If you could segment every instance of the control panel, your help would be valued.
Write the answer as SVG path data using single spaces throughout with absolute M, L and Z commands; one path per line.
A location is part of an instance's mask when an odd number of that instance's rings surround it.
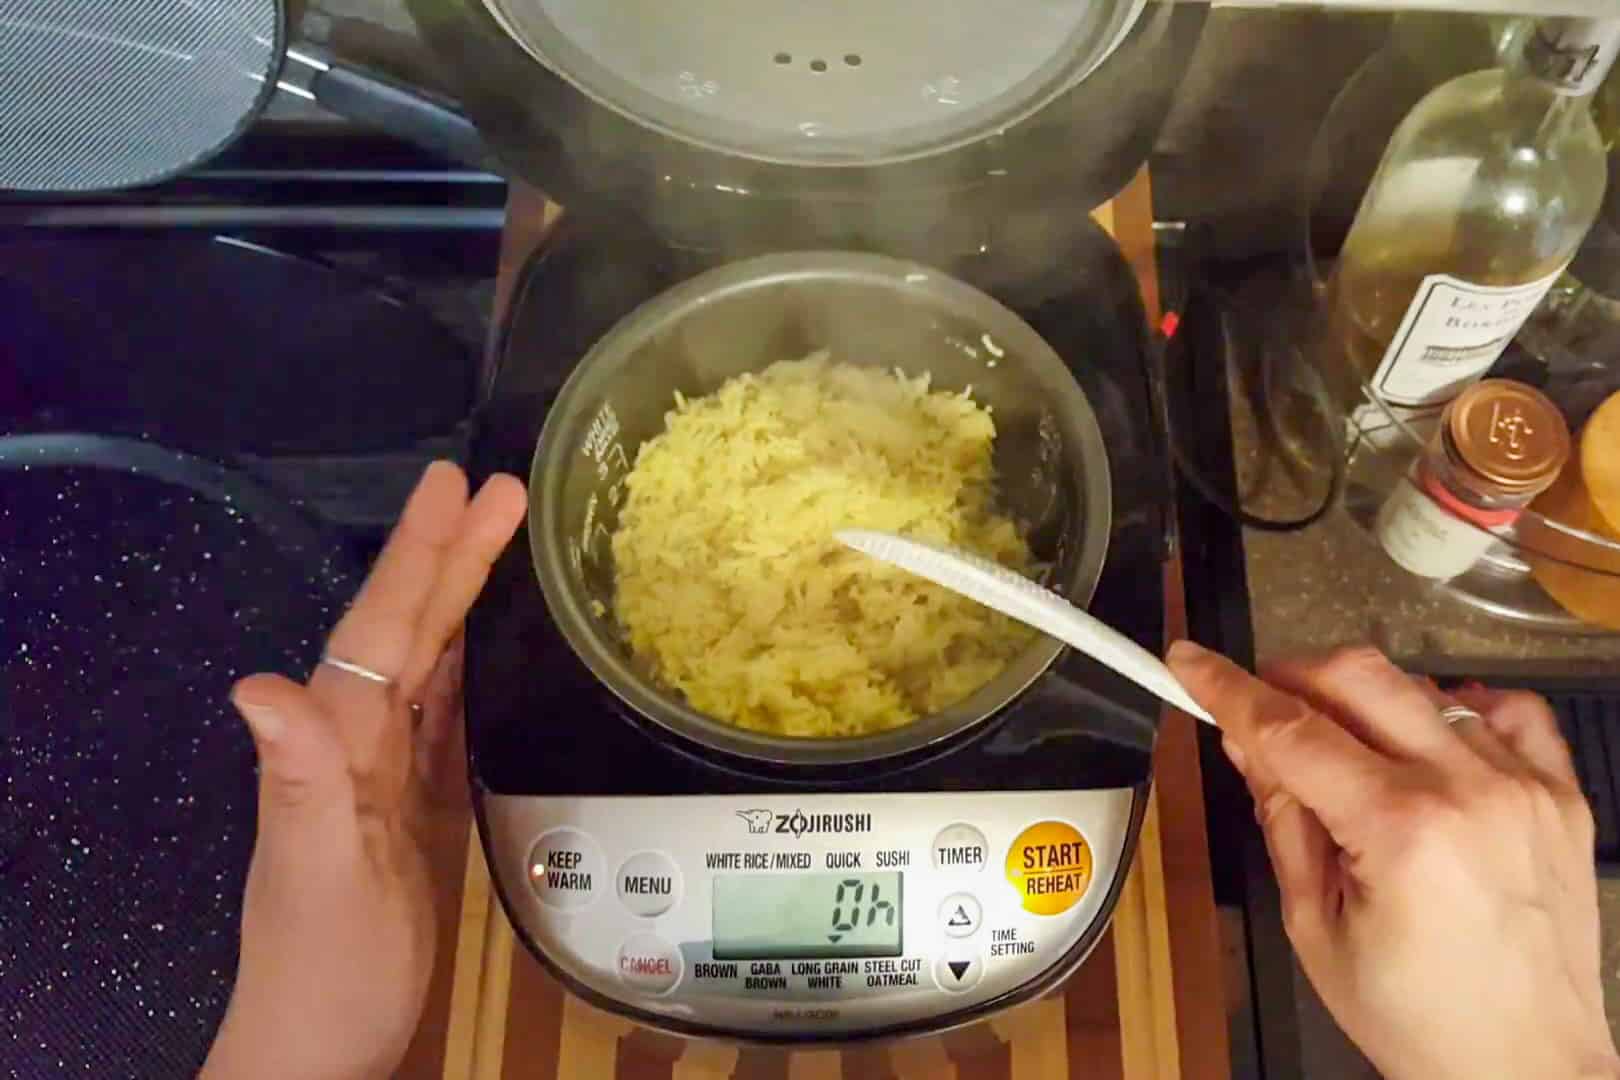
M 1113 879 L 1125 870 L 1134 790 L 1109 790 L 867 795 L 546 798 L 489 795 L 483 800 L 491 866 L 516 921 L 554 964 L 574 980 L 626 1008 L 724 1034 L 833 1037 L 901 1026 L 942 1025 L 1042 976 L 1065 961 L 1093 925 L 1105 919 Z

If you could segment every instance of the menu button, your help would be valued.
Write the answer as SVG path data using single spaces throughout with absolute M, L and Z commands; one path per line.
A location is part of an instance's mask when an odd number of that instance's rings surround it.
M 679 872 L 673 860 L 660 852 L 642 852 L 628 858 L 621 866 L 616 876 L 618 898 L 626 909 L 635 915 L 650 918 L 667 913 L 675 904 L 680 884 Z

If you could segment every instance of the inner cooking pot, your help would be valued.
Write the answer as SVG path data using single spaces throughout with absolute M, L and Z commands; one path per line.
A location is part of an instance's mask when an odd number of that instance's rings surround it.
M 559 392 L 542 429 L 531 470 L 530 538 L 535 568 L 552 617 L 586 666 L 629 707 L 666 730 L 722 753 L 786 764 L 846 764 L 908 753 L 963 731 L 997 713 L 1042 674 L 1062 651 L 1057 641 L 1040 636 L 997 677 L 964 700 L 905 726 L 871 735 L 833 738 L 786 737 L 742 729 L 698 713 L 633 659 L 613 615 L 614 571 L 611 544 L 628 475 L 641 444 L 662 432 L 677 391 L 690 398 L 709 393 L 734 376 L 826 348 L 837 361 L 931 375 L 934 388 L 972 391 L 973 398 L 991 407 L 997 430 L 993 456 L 1002 508 L 1023 526 L 1048 584 L 1082 606 L 1089 601 L 1103 566 L 1110 529 L 1110 476 L 1101 432 L 1090 402 L 1059 356 L 1028 324 L 990 296 L 926 266 L 874 255 L 826 252 L 771 255 L 725 265 L 673 288 L 626 316 L 588 352 Z

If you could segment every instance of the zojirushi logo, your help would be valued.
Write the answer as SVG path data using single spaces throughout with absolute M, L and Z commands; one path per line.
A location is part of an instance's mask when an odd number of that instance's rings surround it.
M 870 832 L 872 828 L 872 817 L 870 813 L 843 812 L 835 813 L 807 813 L 797 809 L 790 813 L 775 813 L 763 809 L 737 810 L 736 815 L 746 821 L 749 833 L 771 832 L 801 837 L 807 834 L 849 834 Z

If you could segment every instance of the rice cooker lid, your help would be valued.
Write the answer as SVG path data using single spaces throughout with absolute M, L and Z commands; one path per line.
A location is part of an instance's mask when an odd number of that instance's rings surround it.
M 766 162 L 802 166 L 883 165 L 949 150 L 1002 130 L 1028 116 L 1085 77 L 1112 52 L 1135 22 L 1147 0 L 1004 0 L 996 5 L 955 0 L 829 0 L 808 6 L 800 0 L 704 0 L 696 4 L 649 0 L 483 0 L 488 12 L 530 55 L 594 101 L 652 130 L 704 148 Z

